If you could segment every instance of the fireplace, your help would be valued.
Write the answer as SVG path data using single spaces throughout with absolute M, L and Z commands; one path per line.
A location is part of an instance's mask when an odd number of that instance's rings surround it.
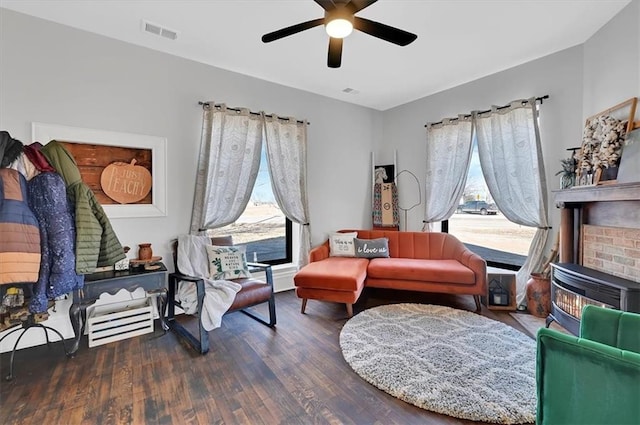
M 552 305 L 552 311 L 547 320 L 547 327 L 553 320 L 557 322 L 574 335 L 578 335 L 582 308 L 588 304 L 625 311 L 640 313 L 640 283 L 584 267 L 574 263 L 557 263 L 552 265 L 551 293 Z
M 582 307 L 588 303 L 625 311 L 640 312 L 640 182 L 628 183 L 613 182 L 607 185 L 587 186 L 555 191 L 556 206 L 560 208 L 560 232 L 559 263 L 552 266 L 552 311 L 547 323 L 555 320 L 573 334 L 578 334 Z

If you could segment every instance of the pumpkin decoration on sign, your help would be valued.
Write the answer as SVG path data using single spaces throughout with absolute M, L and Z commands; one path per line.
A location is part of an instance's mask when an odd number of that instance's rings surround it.
M 115 201 L 124 204 L 135 203 L 145 198 L 151 189 L 152 183 L 152 177 L 150 172 L 145 168 L 136 164 L 135 157 L 130 163 L 122 162 L 114 162 L 105 167 L 101 174 L 100 181 L 103 190 L 105 194 Z

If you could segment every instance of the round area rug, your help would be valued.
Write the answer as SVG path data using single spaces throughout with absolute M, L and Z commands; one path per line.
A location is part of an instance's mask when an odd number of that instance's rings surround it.
M 535 364 L 536 360 L 536 342 L 524 334 L 504 324 L 473 313 L 442 306 L 414 304 L 397 304 L 377 307 L 362 312 L 350 319 L 344 326 L 340 334 L 340 344 L 344 358 L 357 374 L 370 383 L 393 396 L 424 409 L 463 419 L 506 424 L 535 423 L 536 401 Z

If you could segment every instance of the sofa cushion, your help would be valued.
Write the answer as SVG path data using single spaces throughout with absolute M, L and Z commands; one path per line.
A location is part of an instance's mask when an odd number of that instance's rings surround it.
M 384 237 L 388 239 L 390 257 L 397 258 L 424 259 L 432 260 L 449 259 L 460 259 L 463 254 L 468 249 L 454 236 L 446 233 L 434 232 L 412 232 L 377 230 L 341 230 L 341 232 L 357 232 L 357 238 L 362 239 L 374 239 Z
M 357 232 L 353 232 L 349 233 L 337 233 L 331 234 L 329 238 L 330 248 L 330 256 L 335 257 L 355 257 L 355 250 L 354 239 L 357 235 Z
M 294 276 L 295 286 L 299 287 L 323 289 L 331 289 L 341 291 L 356 291 L 363 287 L 366 276 L 369 260 L 362 258 L 329 257 L 323 260 L 307 264 Z
M 373 279 L 387 279 L 410 280 L 434 282 L 464 284 L 476 284 L 476 278 L 473 271 L 455 260 L 433 260 L 398 258 L 376 258 L 370 260 L 367 270 L 367 277 Z
M 355 256 L 362 258 L 385 258 L 389 257 L 388 238 L 368 239 L 362 239 L 354 238 L 355 248 Z
M 246 246 L 219 246 L 207 245 L 206 247 L 209 264 L 210 278 L 216 280 L 224 280 L 242 278 L 250 278 L 251 275 L 248 269 L 245 252 Z

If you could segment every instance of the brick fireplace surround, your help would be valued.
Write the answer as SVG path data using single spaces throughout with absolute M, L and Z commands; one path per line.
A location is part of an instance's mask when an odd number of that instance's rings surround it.
M 634 281 L 640 282 L 640 229 L 601 226 L 585 224 L 583 228 L 583 245 L 582 264 L 586 267 L 616 276 L 625 278 Z

